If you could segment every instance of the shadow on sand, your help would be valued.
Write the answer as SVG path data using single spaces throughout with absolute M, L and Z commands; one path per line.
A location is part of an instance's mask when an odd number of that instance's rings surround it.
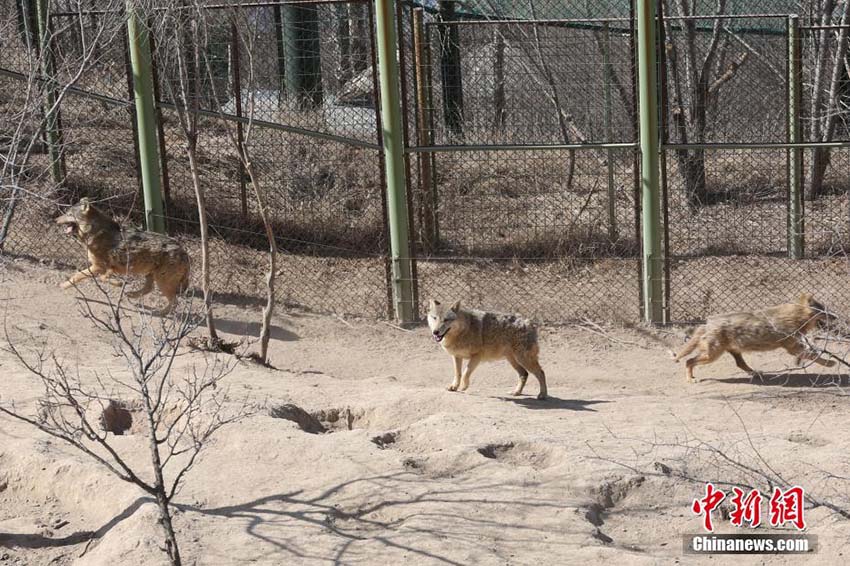
M 526 396 L 522 397 L 498 397 L 499 399 L 512 402 L 528 409 L 539 410 L 560 410 L 583 411 L 596 412 L 596 410 L 589 407 L 592 405 L 612 402 L 605 400 L 560 399 L 556 397 L 550 396 L 545 400 L 539 400 L 531 396 Z
M 815 373 L 765 372 L 758 375 L 729 378 L 707 378 L 700 381 L 712 381 L 720 383 L 737 384 L 747 384 L 763 386 L 802 388 L 821 388 L 845 386 L 850 385 L 850 375 L 844 374 L 825 374 Z
M 218 331 L 238 336 L 250 336 L 255 338 L 259 338 L 261 329 L 261 323 L 253 321 L 251 322 L 233 320 L 216 317 L 215 322 L 215 326 Z M 291 331 L 272 325 L 270 329 L 270 339 L 277 341 L 297 341 L 300 337 Z M 205 327 L 205 323 L 200 326 Z

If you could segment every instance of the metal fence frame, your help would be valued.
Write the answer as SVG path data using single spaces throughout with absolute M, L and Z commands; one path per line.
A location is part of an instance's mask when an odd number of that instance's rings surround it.
M 787 91 L 785 95 L 786 116 L 786 142 L 745 143 L 725 142 L 703 143 L 674 143 L 669 141 L 666 79 L 665 74 L 667 67 L 662 48 L 657 49 L 662 55 L 658 66 L 662 73 L 658 86 L 660 117 L 657 128 L 663 134 L 658 148 L 661 159 L 660 189 L 663 202 L 663 276 L 664 286 L 662 323 L 687 324 L 702 322 L 701 318 L 676 318 L 673 313 L 676 306 L 672 299 L 672 284 L 671 267 L 677 260 L 705 257 L 704 255 L 691 256 L 672 253 L 670 241 L 671 224 L 670 219 L 669 181 L 666 164 L 670 153 L 680 149 L 713 151 L 734 150 L 786 150 L 786 208 L 787 255 L 789 259 L 800 260 L 805 259 L 805 223 L 803 188 L 804 150 L 817 148 L 850 149 L 850 141 L 813 142 L 802 141 L 801 130 L 803 79 L 801 68 L 801 40 L 805 31 L 812 31 L 825 27 L 817 25 L 801 25 L 798 14 L 764 14 L 724 15 L 722 19 L 773 18 L 784 20 L 787 45 L 786 70 Z M 661 14 L 656 21 L 659 32 L 659 46 L 664 44 L 664 20 L 685 18 L 671 18 Z M 701 20 L 718 20 L 718 16 L 694 16 L 686 19 Z M 830 30 L 849 26 L 829 25 Z
M 707 256 L 677 253 L 671 243 L 672 209 L 668 163 L 676 150 L 715 152 L 735 150 L 775 150 L 786 157 L 786 251 L 790 260 L 806 259 L 804 183 L 805 151 L 820 148 L 850 149 L 850 141 L 806 142 L 801 131 L 803 86 L 801 45 L 806 33 L 824 28 L 818 25 L 803 25 L 795 14 L 753 14 L 675 17 L 657 13 L 655 0 L 634 0 L 631 6 L 633 17 L 517 20 L 475 19 L 452 12 L 452 2 L 440 2 L 437 19 L 426 21 L 427 10 L 410 3 L 385 0 L 330 0 L 322 3 L 303 0 L 209 5 L 208 10 L 227 10 L 237 7 L 275 10 L 275 26 L 281 25 L 278 10 L 328 4 L 368 6 L 371 76 L 375 97 L 375 139 L 363 139 L 297 124 L 254 118 L 250 122 L 265 130 L 371 151 L 380 165 L 379 184 L 384 249 L 370 257 L 383 262 L 387 311 L 403 324 L 419 319 L 420 261 L 512 260 L 508 257 L 462 257 L 439 254 L 440 222 L 437 182 L 441 157 L 498 152 L 529 155 L 565 152 L 588 155 L 599 152 L 608 154 L 606 176 L 608 196 L 608 235 L 613 242 L 624 229 L 614 211 L 614 152 L 629 152 L 633 155 L 634 207 L 634 239 L 641 244 L 635 292 L 641 318 L 652 323 L 690 322 L 691 318 L 677 316 L 672 269 L 676 261 Z M 462 134 L 464 105 L 461 83 L 458 30 L 509 25 L 549 28 L 577 26 L 605 30 L 626 23 L 629 27 L 632 91 L 636 117 L 631 141 L 612 141 L 610 118 L 606 117 L 606 142 L 546 143 L 466 143 Z M 665 50 L 665 22 L 672 20 L 742 20 L 748 18 L 783 20 L 786 44 L 785 141 L 681 143 L 670 141 Z M 145 218 L 148 229 L 162 229 L 158 222 L 191 224 L 192 220 L 172 213 L 169 164 L 163 113 L 176 108 L 162 96 L 155 58 L 147 69 L 144 57 L 157 51 L 134 29 L 131 16 L 124 45 L 129 97 L 125 100 L 75 86 L 68 95 L 130 109 L 137 174 L 145 199 Z M 197 109 L 198 115 L 234 122 L 242 140 L 242 125 L 250 120 L 243 114 L 239 48 L 235 22 L 230 25 L 231 58 L 235 111 Z M 435 140 L 435 88 L 430 72 L 440 64 L 441 106 L 450 136 L 443 140 Z M 58 115 L 47 120 L 48 147 L 61 146 L 61 122 Z M 241 197 L 239 215 L 244 222 L 249 214 L 242 166 L 234 187 Z M 41 29 L 53 18 L 75 17 L 80 14 L 54 13 L 43 19 L 43 0 L 29 0 L 40 9 L 38 22 Z M 19 72 L 0 68 L 0 75 L 15 79 L 25 78 Z M 240 226 L 213 226 L 226 234 L 238 234 Z M 436 38 L 446 45 L 437 56 L 431 50 Z M 49 60 L 41 72 L 49 81 L 52 72 Z M 162 194 L 166 209 L 157 208 L 157 196 Z M 607 100 L 611 86 L 603 78 Z M 133 81 L 133 74 L 151 82 Z M 602 55 L 611 57 L 608 46 Z M 611 72 L 606 62 L 603 74 Z M 65 178 L 58 170 L 53 177 Z

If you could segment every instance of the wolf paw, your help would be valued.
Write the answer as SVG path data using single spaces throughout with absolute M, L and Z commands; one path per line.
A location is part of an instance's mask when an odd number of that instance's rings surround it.
M 542 392 L 537 395 L 537 399 L 540 400 L 546 400 L 547 398 L 547 394 L 544 392 Z
M 59 288 L 64 290 L 72 287 L 74 285 L 69 281 L 65 281 L 59 285 Z
M 765 380 L 765 374 L 760 371 L 755 370 L 749 373 L 751 380 L 759 379 L 758 380 L 763 383 Z
M 447 387 L 448 392 L 449 391 L 453 391 L 451 392 L 457 391 L 458 387 L 457 385 L 453 384 L 452 384 Z

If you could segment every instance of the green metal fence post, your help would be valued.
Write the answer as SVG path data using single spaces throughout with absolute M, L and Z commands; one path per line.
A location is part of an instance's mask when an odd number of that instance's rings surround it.
M 146 229 L 153 232 L 165 233 L 159 162 L 157 132 L 157 122 L 154 104 L 152 64 L 148 30 L 139 21 L 130 0 L 127 1 L 128 19 L 127 24 L 131 62 L 133 74 L 133 82 L 138 130 L 139 157 L 144 199 Z
M 42 78 L 45 82 L 44 103 L 45 135 L 50 162 L 51 178 L 58 185 L 64 183 L 66 175 L 64 156 L 61 146 L 60 111 L 57 101 L 56 72 L 53 54 L 53 42 L 48 5 L 48 0 L 36 0 L 36 13 L 39 38 L 40 60 Z
M 788 172 L 789 184 L 788 207 L 788 227 L 787 232 L 789 257 L 793 259 L 802 259 L 804 252 L 804 225 L 802 192 L 803 148 L 793 148 L 788 150 Z M 789 16 L 787 25 L 788 35 L 788 108 L 787 117 L 788 121 L 787 142 L 792 143 L 801 143 L 801 129 L 800 118 L 802 83 L 800 39 L 800 28 L 798 16 Z
M 644 317 L 647 322 L 662 322 L 664 317 L 661 245 L 661 229 L 659 167 L 659 140 L 657 94 L 656 45 L 656 13 L 655 0 L 638 0 L 637 14 L 640 130 L 641 167 L 642 239 L 644 307 Z
M 414 302 L 409 230 L 409 217 L 404 158 L 403 130 L 401 116 L 399 65 L 397 59 L 398 47 L 395 26 L 393 0 L 375 0 L 377 39 L 377 52 L 380 75 L 380 93 L 383 130 L 382 136 L 387 187 L 387 201 L 392 267 L 393 302 L 397 322 L 404 324 L 414 322 L 416 306 Z

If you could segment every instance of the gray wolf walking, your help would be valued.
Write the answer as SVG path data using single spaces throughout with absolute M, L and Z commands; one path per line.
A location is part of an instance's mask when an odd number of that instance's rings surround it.
M 803 293 L 796 303 L 786 303 L 759 311 L 720 314 L 709 317 L 704 325 L 697 328 L 689 340 L 678 353 L 671 353 L 676 362 L 698 349 L 700 353 L 686 361 L 686 379 L 694 383 L 693 368 L 698 365 L 710 364 L 727 351 L 732 355 L 738 367 L 752 375 L 757 373 L 743 360 L 742 351 L 767 351 L 780 348 L 797 357 L 797 364 L 803 359 L 828 367 L 835 366 L 835 361 L 821 359 L 818 354 L 809 350 L 803 340 L 804 335 L 816 328 L 819 324 L 834 319 L 819 302 L 815 301 L 811 293 Z
M 142 288 L 127 293 L 128 298 L 136 298 L 147 294 L 152 290 L 154 283 L 168 302 L 165 312 L 170 312 L 176 301 L 176 295 L 187 288 L 190 262 L 188 254 L 176 240 L 167 236 L 121 225 L 111 217 L 94 206 L 86 197 L 54 221 L 64 227 L 65 231 L 84 245 L 91 266 L 75 274 L 59 286 L 65 290 L 88 278 L 99 277 L 102 281 L 117 285 L 123 284 L 111 276 L 116 275 L 139 275 L 145 278 Z
M 480 362 L 507 359 L 519 376 L 513 395 L 521 395 L 530 371 L 539 382 L 540 391 L 537 398 L 542 400 L 548 396 L 545 374 L 538 361 L 539 350 L 537 330 L 531 322 L 516 315 L 501 314 L 461 308 L 460 301 L 448 306 L 432 299 L 429 303 L 428 322 L 433 337 L 454 359 L 454 379 L 449 387 L 448 391 L 464 391 L 469 387 L 471 375 Z M 462 372 L 464 359 L 468 360 L 466 369 Z

